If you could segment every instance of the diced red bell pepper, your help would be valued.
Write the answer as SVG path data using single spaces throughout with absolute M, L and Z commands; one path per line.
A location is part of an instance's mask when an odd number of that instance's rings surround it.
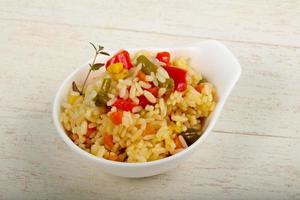
M 187 71 L 184 70 L 177 67 L 174 67 L 170 65 L 169 66 L 165 66 L 164 69 L 168 72 L 169 76 L 173 79 L 175 84 L 175 88 L 174 89 L 181 92 L 186 90 L 187 86 L 186 76 L 187 72 Z
M 129 69 L 133 66 L 131 62 L 130 56 L 128 52 L 129 51 L 124 50 L 122 50 L 120 51 L 107 61 L 105 67 L 106 65 L 106 69 L 107 68 L 111 65 L 115 63 L 121 62 L 123 64 L 124 68 Z
M 156 97 L 158 97 L 158 95 L 159 87 L 152 87 L 148 89 L 147 90 Z
M 158 52 L 156 56 L 157 59 L 161 62 L 163 62 L 167 64 L 167 66 L 170 62 L 170 53 L 168 52 Z
M 142 106 L 144 109 L 148 104 L 152 104 L 153 103 L 149 102 L 147 98 L 143 95 L 138 97 L 139 101 L 139 106 Z M 154 87 L 156 86 L 152 87 L 146 90 L 148 91 L 154 95 L 155 97 L 159 97 L 158 96 L 159 87 Z
M 136 104 L 130 99 L 126 99 L 118 98 L 113 105 L 114 106 L 118 109 L 120 110 L 127 111 L 131 111 L 134 106 L 136 106 Z
M 143 107 L 144 109 L 146 106 L 146 105 L 150 104 L 150 103 L 147 98 L 143 95 L 138 97 L 139 101 L 139 105 Z

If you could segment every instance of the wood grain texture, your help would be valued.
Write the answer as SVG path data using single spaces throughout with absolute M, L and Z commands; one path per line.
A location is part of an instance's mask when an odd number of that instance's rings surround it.
M 89 1 L 76 0 L 58 1 L 60 0 L 49 1 L 27 0 L 20 2 L 16 1 L 4 0 L 0 6 L 0 17 L 13 20 L 25 20 L 67 25 L 71 26 L 104 28 L 111 31 L 120 30 L 125 30 L 141 32 L 151 32 L 160 35 L 181 35 L 188 38 L 204 38 L 230 40 L 241 42 L 251 42 L 253 41 L 265 44 L 294 46 L 299 48 L 300 44 L 300 30 L 299 26 L 300 16 L 300 4 L 296 1 L 244 1 L 224 1 L 220 0 L 214 1 L 205 0 L 198 3 L 192 0 L 162 1 L 157 0 L 144 2 L 128 1 L 124 1 L 120 0 L 109 3 L 97 0 Z
M 147 2 L 125 1 L 108 2 L 104 1 L 0 1 L 0 70 L 0 91 L 4 94 L 0 98 L 1 137 L 0 144 L 0 199 L 141 199 L 146 197 L 152 199 L 300 199 L 300 127 L 300 87 L 298 83 L 300 79 L 300 30 L 299 19 L 300 10 L 298 1 L 195 1 L 151 1 Z M 102 44 L 110 49 L 130 47 L 165 46 L 198 42 L 207 38 L 221 40 L 230 48 L 240 61 L 243 71 L 240 81 L 230 97 L 213 132 L 192 157 L 176 169 L 165 174 L 145 179 L 123 179 L 104 174 L 92 163 L 88 162 L 69 150 L 56 133 L 51 118 L 51 107 L 55 92 L 65 77 L 78 66 L 90 58 L 91 52 L 88 41 Z

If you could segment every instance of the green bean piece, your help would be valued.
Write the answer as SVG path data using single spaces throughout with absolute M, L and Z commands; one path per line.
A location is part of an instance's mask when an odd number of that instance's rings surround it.
M 102 93 L 98 93 L 96 97 L 95 98 L 95 102 L 96 106 L 105 106 L 107 102 L 109 99 L 107 95 L 106 93 L 106 95 Z
M 159 82 L 159 87 L 161 88 L 163 88 L 161 87 L 166 88 L 167 92 L 172 92 L 174 89 L 174 84 L 175 86 L 174 81 L 172 78 L 168 78 L 170 79 L 165 79 L 167 80 L 163 83 Z
M 105 78 L 102 83 L 99 93 L 97 95 L 94 100 L 95 100 L 96 107 L 97 106 L 105 106 L 108 100 L 109 100 L 108 93 L 111 86 L 111 79 L 109 78 Z
M 182 135 L 186 142 L 189 147 L 191 145 L 199 139 L 200 135 L 200 130 L 195 129 L 191 128 L 188 129 L 184 132 L 179 135 Z
M 100 92 L 107 93 L 108 93 L 109 90 L 111 86 L 111 79 L 109 78 L 105 78 L 102 83 Z
M 171 78 L 170 78 L 165 81 L 166 85 L 166 89 L 169 90 L 171 90 L 171 92 L 174 88 L 175 84 L 173 79 Z
M 142 65 L 142 70 L 141 68 L 142 72 L 143 72 L 148 75 L 152 74 L 150 73 L 152 72 L 156 72 L 157 68 L 157 66 L 149 60 L 146 56 L 142 55 L 141 55 L 137 58 L 137 62 L 138 64 L 141 63 Z

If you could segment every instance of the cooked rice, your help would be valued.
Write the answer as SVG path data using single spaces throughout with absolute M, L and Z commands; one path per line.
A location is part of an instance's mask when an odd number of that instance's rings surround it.
M 160 88 L 158 93 L 159 97 L 163 96 L 165 94 L 166 90 L 166 88 L 162 88 L 164 87 Z
M 164 76 L 157 72 L 156 75 L 156 77 L 159 82 L 163 83 L 167 80 L 166 79 Z
M 179 135 L 178 138 L 181 144 L 184 148 L 187 148 L 188 146 L 182 135 Z
M 107 106 L 112 106 L 115 102 L 117 100 L 116 97 L 111 98 L 107 103 Z
M 151 82 L 153 81 L 153 77 L 149 75 L 146 75 L 145 77 L 146 81 Z
M 144 90 L 144 93 L 143 93 L 146 98 L 147 98 L 149 102 L 154 103 L 156 103 L 156 99 L 155 96 L 148 91 L 146 90 Z
M 140 106 L 137 106 L 133 107 L 132 111 L 133 113 L 137 113 L 141 111 L 143 108 Z
M 161 66 L 166 64 L 156 61 L 155 62 L 158 66 L 157 72 L 145 76 L 146 82 L 138 80 L 136 77 L 142 66 L 141 64 L 130 69 L 130 75 L 127 79 L 113 80 L 112 88 L 107 95 L 109 99 L 106 104 L 109 108 L 100 107 L 96 106 L 94 100 L 100 90 L 103 78 L 101 77 L 88 85 L 85 90 L 85 96 L 80 96 L 78 92 L 70 91 L 67 102 L 65 102 L 61 105 L 62 109 L 60 121 L 74 143 L 84 150 L 98 157 L 109 159 L 116 158 L 120 161 L 125 162 L 146 162 L 161 159 L 179 152 L 188 147 L 186 142 L 180 133 L 190 128 L 201 129 L 205 119 L 214 109 L 216 105 L 216 91 L 212 84 L 207 82 L 203 83 L 203 88 L 200 92 L 195 89 L 195 85 L 203 78 L 200 74 L 195 72 L 192 68 L 188 67 L 187 80 L 188 85 L 186 91 L 182 92 L 177 91 L 168 93 L 166 88 L 159 88 L 157 97 L 147 90 L 154 86 L 159 86 L 159 82 L 163 83 L 169 78 L 169 74 Z M 110 118 L 111 114 L 119 110 L 114 105 L 118 97 L 125 99 L 129 98 L 138 105 L 140 96 L 144 95 L 152 105 L 143 106 L 134 106 L 131 112 L 123 110 L 122 123 L 118 125 L 114 124 Z M 104 144 L 105 136 L 108 134 L 112 135 L 114 145 L 109 148 Z M 182 147 L 177 148 L 174 139 L 177 135 Z
M 150 74 L 153 80 L 154 81 L 152 81 L 155 86 L 158 86 L 158 83 L 157 78 L 154 73 L 155 72 L 151 72 L 151 74 Z
M 164 68 L 160 67 L 159 67 L 157 71 L 157 73 L 158 73 L 166 79 L 170 77 L 169 76 L 167 72 Z
M 151 88 L 151 85 L 150 84 L 143 81 L 139 81 L 139 84 L 142 88 L 147 89 Z

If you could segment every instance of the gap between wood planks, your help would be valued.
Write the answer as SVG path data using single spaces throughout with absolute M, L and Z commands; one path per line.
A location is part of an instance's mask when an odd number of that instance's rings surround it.
M 286 136 L 281 136 L 271 135 L 265 134 L 261 134 L 254 132 L 243 132 L 233 131 L 235 132 L 230 131 L 214 130 L 213 128 L 212 132 L 214 132 L 222 134 L 232 134 L 236 135 L 235 134 L 247 136 L 251 136 L 266 137 L 276 138 L 289 139 L 293 139 L 300 140 L 300 138 L 296 137 Z
M 252 44 L 268 46 L 277 47 L 293 48 L 297 49 L 300 48 L 300 46 L 294 45 L 296 46 L 288 45 L 276 44 L 260 42 L 241 40 L 220 39 L 211 37 L 207 37 L 191 35 L 181 34 L 177 34 L 163 33 L 152 31 L 146 31 L 142 30 L 130 29 L 114 27 L 105 27 L 90 25 L 84 25 L 65 23 L 58 22 L 56 23 L 47 21 L 35 20 L 31 20 L 12 18 L 0 18 L 0 20 L 13 21 L 29 23 L 39 23 L 43 24 L 56 25 L 74 27 L 80 27 L 91 28 L 107 30 L 111 30 L 129 32 L 143 33 L 150 34 L 166 36 L 175 37 L 192 38 L 196 39 L 217 40 L 217 39 L 222 41 L 229 42 L 247 44 Z

